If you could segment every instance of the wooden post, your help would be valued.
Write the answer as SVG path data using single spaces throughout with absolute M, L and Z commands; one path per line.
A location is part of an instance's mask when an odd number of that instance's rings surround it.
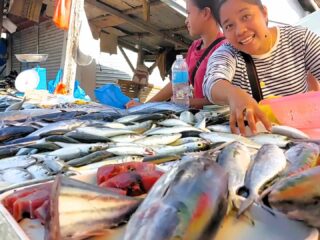
M 143 0 L 143 13 L 144 21 L 149 22 L 150 18 L 150 4 L 149 0 Z
M 75 79 L 76 75 L 77 65 L 75 60 L 76 56 L 79 39 L 79 35 L 81 22 L 80 16 L 82 11 L 84 11 L 84 0 L 71 0 L 71 10 L 69 27 L 67 35 L 67 39 L 65 57 L 63 78 L 62 82 L 65 84 L 68 95 L 72 95 L 73 97 Z

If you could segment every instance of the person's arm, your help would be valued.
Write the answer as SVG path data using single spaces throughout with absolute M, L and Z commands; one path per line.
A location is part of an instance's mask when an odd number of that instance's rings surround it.
M 256 123 L 260 120 L 269 131 L 271 127 L 271 124 L 265 115 L 260 109 L 258 104 L 247 92 L 225 80 L 219 80 L 211 87 L 211 99 L 216 103 L 230 106 L 230 127 L 233 133 L 237 132 L 236 126 L 238 126 L 241 134 L 245 136 L 245 127 L 244 120 L 246 119 L 252 132 L 256 134 Z
M 316 80 L 320 83 L 320 36 L 309 30 L 306 30 L 305 39 L 304 38 L 305 44 L 305 62 L 306 68 L 311 74 L 311 75 L 316 79 L 312 79 L 309 75 L 307 80 L 309 85 L 311 83 L 312 87 L 316 87 L 316 88 L 320 87 L 313 83 L 314 80 Z
M 308 73 L 307 78 L 308 87 L 308 91 L 320 91 L 320 84 L 316 78 L 310 73 Z
M 208 105 L 212 104 L 211 103 L 208 99 L 204 98 L 190 98 L 190 107 L 194 108 L 199 109 L 203 108 L 203 106 Z
M 172 86 L 171 82 L 169 83 L 157 93 L 157 94 L 147 101 L 148 102 L 158 102 L 165 101 L 169 100 L 172 96 L 173 95 Z

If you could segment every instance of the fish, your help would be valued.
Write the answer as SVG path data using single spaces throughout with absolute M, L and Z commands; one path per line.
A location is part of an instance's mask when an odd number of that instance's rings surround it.
M 136 155 L 140 156 L 155 155 L 155 151 L 152 148 L 143 146 L 135 145 L 137 146 L 125 146 L 111 147 L 107 149 L 107 151 L 116 155 Z
M 196 142 L 200 140 L 202 140 L 202 138 L 196 137 L 184 137 L 186 138 L 181 138 L 170 144 L 168 145 L 172 146 L 176 146 L 187 143 Z
M 189 111 L 185 111 L 181 113 L 179 117 L 180 120 L 188 124 L 189 124 L 193 125 L 195 122 L 195 116 Z
M 135 106 L 127 110 L 130 114 L 146 114 L 146 113 L 150 114 L 162 112 L 165 113 L 167 112 L 180 113 L 186 110 L 186 107 L 182 106 L 183 105 L 178 105 L 171 102 L 149 102 L 141 105 Z
M 172 168 L 167 172 L 157 181 L 135 213 L 131 217 L 127 225 L 124 237 L 124 240 L 147 239 L 157 240 L 170 239 L 187 239 L 200 240 L 213 239 L 227 211 L 228 199 L 228 180 L 227 173 L 216 163 L 206 158 L 201 158 L 188 161 L 182 162 Z
M 160 120 L 166 117 L 164 115 L 160 113 L 148 113 L 146 114 L 138 114 L 128 115 L 117 119 L 116 122 L 120 123 L 124 123 L 124 124 L 128 123 L 137 122 L 142 122 L 150 120 Z
M 13 168 L 26 168 L 36 163 L 37 162 L 36 159 L 34 159 L 28 156 L 24 155 L 20 156 L 16 156 L 2 159 L 0 159 L 0 170 L 3 170 Z
M 144 122 L 138 123 L 136 123 L 132 125 L 126 126 L 124 129 L 130 130 L 136 133 L 137 134 L 142 134 L 144 133 L 152 127 L 153 121 L 151 120 L 149 120 Z
M 161 121 L 157 123 L 157 124 L 167 127 L 182 126 L 191 126 L 191 125 L 179 119 L 167 119 L 162 121 Z
M 34 148 L 20 148 L 20 149 L 16 154 L 16 156 L 29 155 L 34 154 L 38 152 L 38 149 Z
M 201 132 L 203 131 L 199 129 L 191 126 L 192 127 L 184 126 L 177 126 L 175 127 L 165 127 L 161 128 L 151 129 L 151 131 L 147 131 L 149 132 L 144 134 L 147 135 L 161 135 L 172 134 L 186 132 L 192 132 L 190 131 L 197 132 Z
M 62 160 L 66 161 L 77 158 L 82 157 L 88 154 L 99 150 L 103 150 L 107 148 L 109 146 L 106 144 L 100 144 L 96 143 L 98 144 L 76 144 L 68 146 L 65 144 L 66 146 L 61 148 L 61 149 L 56 150 L 49 153 L 46 155 L 52 156 L 56 156 L 60 158 Z M 61 145 L 63 143 L 56 143 Z
M 154 156 L 148 156 L 143 158 L 143 162 L 153 163 L 156 164 L 160 164 L 173 161 L 179 160 L 181 157 L 178 155 L 156 155 Z
M 87 155 L 83 157 L 70 160 L 69 162 L 68 160 L 68 165 L 75 167 L 77 167 L 100 161 L 108 158 L 112 156 L 113 156 L 113 154 L 105 150 L 101 150 L 101 151 L 94 152 Z
M 91 184 L 86 183 L 73 179 L 61 176 L 58 176 L 53 184 L 50 201 L 50 219 L 47 223 L 46 239 L 52 240 L 61 239 L 86 239 L 91 236 L 100 235 L 109 229 L 119 226 L 121 224 L 126 223 L 131 215 L 141 203 L 140 199 L 120 195 Z
M 31 173 L 34 179 L 45 179 L 52 175 L 52 174 L 51 170 L 47 168 L 47 167 L 42 164 L 36 164 L 29 166 L 26 170 L 30 173 Z
M 7 112 L 16 110 L 20 110 L 23 104 L 26 100 L 26 99 L 25 95 L 22 100 L 21 98 L 21 101 L 14 103 L 8 107 L 6 108 L 4 112 Z
M 286 136 L 275 134 L 269 134 L 262 133 L 255 135 L 248 138 L 250 139 L 258 144 L 262 144 L 260 145 L 267 144 L 275 144 L 279 147 L 283 148 L 287 146 L 291 141 Z
M 115 129 L 109 128 L 86 127 L 82 127 L 72 131 L 80 134 L 85 134 L 88 136 L 92 135 L 93 136 L 105 138 L 117 136 L 125 134 L 131 134 L 135 133 L 134 131 L 126 129 L 122 129 L 116 128 Z M 67 134 L 65 135 L 69 136 L 71 135 Z
M 287 169 L 283 172 L 282 176 L 288 176 L 296 174 L 300 172 L 316 166 L 319 155 L 319 146 L 315 144 L 311 143 L 301 143 L 292 147 L 288 150 L 285 153 L 287 159 L 289 163 Z
M 222 124 L 217 124 L 213 125 L 207 126 L 207 129 L 212 130 L 210 131 L 216 132 L 231 133 L 231 130 L 230 125 Z
M 229 198 L 232 200 L 236 198 L 238 190 L 245 184 L 245 177 L 251 161 L 251 155 L 249 149 L 243 144 L 239 142 L 233 142 L 225 147 L 219 154 L 217 158 L 217 162 L 228 174 L 228 180 Z
M 178 133 L 178 134 L 159 135 L 154 135 L 140 139 L 134 141 L 134 143 L 144 145 L 150 145 L 148 146 L 157 145 L 167 145 L 172 143 L 181 138 L 182 135 Z
M 245 180 L 245 187 L 249 192 L 247 199 L 242 202 L 239 210 L 237 215 L 238 217 L 248 209 L 253 203 L 259 199 L 259 192 L 265 184 L 269 182 L 273 179 L 285 169 L 286 165 L 286 158 L 283 151 L 277 146 L 273 144 L 264 144 L 258 151 L 256 155 L 252 164 L 248 170 Z
M 122 156 L 117 156 L 108 158 L 103 161 L 98 162 L 85 165 L 86 166 L 76 167 L 75 170 L 78 171 L 85 171 L 96 170 L 100 167 L 107 165 L 113 164 L 117 164 L 131 162 L 141 162 L 145 159 L 144 158 L 143 156 L 131 155 L 126 155 Z
M 157 147 L 153 146 L 153 148 L 155 151 L 157 155 L 167 155 L 180 154 L 188 152 L 198 151 L 203 150 L 207 147 L 208 147 L 208 143 L 206 141 L 202 140 L 202 141 L 188 143 L 176 146 L 169 146 Z
M 33 179 L 33 176 L 26 170 L 22 168 L 18 167 L 13 167 L 15 168 L 11 168 L 3 170 L 0 171 L 2 179 L 6 182 L 12 184 L 20 183 L 28 180 Z
M 289 218 L 302 221 L 313 227 L 320 228 L 320 188 L 319 184 L 320 178 L 320 168 L 319 166 L 309 169 L 298 174 L 282 179 L 273 185 L 272 189 L 267 198 L 267 202 L 270 206 L 287 215 Z
M 28 126 L 10 126 L 8 127 L 7 127 L 0 129 L 0 142 L 9 140 L 17 138 L 23 137 L 35 131 L 36 129 L 36 128 Z
M 209 133 L 202 133 L 201 132 L 200 137 L 212 143 L 216 143 L 231 142 L 237 141 L 242 143 L 246 145 L 248 147 L 258 149 L 262 146 L 261 145 L 256 143 L 249 139 L 241 136 L 240 135 L 225 133 L 218 133 L 213 132 Z
M 76 119 L 73 119 L 69 120 L 52 123 L 44 127 L 39 129 L 28 135 L 28 137 L 36 136 L 40 136 L 42 137 L 52 135 L 62 135 L 73 130 L 74 129 L 79 127 L 85 124 L 85 121 L 81 121 Z
M 44 138 L 46 142 L 57 142 L 74 143 L 80 143 L 80 142 L 76 140 L 65 135 L 52 135 L 50 136 L 49 136 L 45 138 Z
M 15 110 L 7 112 L 4 112 L 0 113 L 0 119 L 3 121 L 11 121 L 24 120 L 29 118 L 46 114 L 50 113 L 54 113 L 55 114 L 60 112 L 60 110 L 52 109 L 26 109 L 24 110 Z
M 130 143 L 140 139 L 145 138 L 145 136 L 140 134 L 123 134 L 125 135 L 114 136 L 116 137 L 112 137 L 109 139 L 113 142 Z
M 276 126 L 272 126 L 271 131 L 273 134 L 277 134 L 289 137 L 289 138 L 298 139 L 310 139 L 310 137 L 308 135 L 301 131 L 297 129 L 292 127 L 279 125 L 274 125 Z

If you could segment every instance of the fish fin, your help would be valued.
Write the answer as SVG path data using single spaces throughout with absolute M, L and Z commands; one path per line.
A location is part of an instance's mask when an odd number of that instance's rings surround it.
M 273 211 L 274 210 L 264 205 L 261 205 L 261 208 L 265 210 L 270 214 L 275 217 L 276 215 L 277 214 Z
M 238 218 L 255 202 L 256 198 L 256 196 L 254 195 L 250 195 L 248 198 L 241 203 L 239 210 L 237 214 L 237 218 Z

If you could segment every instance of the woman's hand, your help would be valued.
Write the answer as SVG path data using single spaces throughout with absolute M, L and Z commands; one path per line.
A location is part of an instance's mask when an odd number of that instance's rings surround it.
M 256 131 L 256 122 L 261 121 L 268 131 L 271 129 L 271 124 L 265 115 L 260 109 L 258 104 L 250 95 L 240 88 L 233 86 L 228 93 L 228 100 L 230 108 L 230 128 L 233 133 L 237 133 L 236 125 L 237 125 L 242 135 L 245 135 L 245 125 L 244 120 L 247 120 L 249 127 L 254 135 Z
M 132 107 L 142 105 L 143 103 L 138 102 L 132 99 L 132 100 L 129 101 L 126 105 L 126 107 L 127 109 Z

